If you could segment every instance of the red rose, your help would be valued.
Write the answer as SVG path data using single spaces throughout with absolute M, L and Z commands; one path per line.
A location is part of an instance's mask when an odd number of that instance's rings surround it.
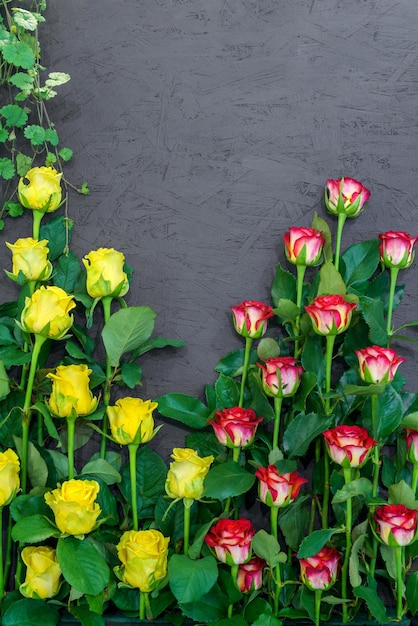
M 417 511 L 409 509 L 402 504 L 398 505 L 392 504 L 378 507 L 375 513 L 374 519 L 377 525 L 377 530 L 382 542 L 393 547 L 409 545 L 414 540 L 415 536 L 417 521 Z
M 254 410 L 237 407 L 236 407 L 215 412 L 214 419 L 208 420 L 215 432 L 216 437 L 221 444 L 230 448 L 239 447 L 245 447 L 251 444 L 254 438 L 259 423 L 263 421 L 263 417 L 257 417 Z
M 408 461 L 414 464 L 418 464 L 418 430 L 406 429 L 406 437 L 405 435 L 407 450 L 407 457 Z
M 337 335 L 347 330 L 350 324 L 352 315 L 352 310 L 356 307 L 356 303 L 349 303 L 341 295 L 322 295 L 316 297 L 309 306 L 304 307 L 312 322 L 313 328 L 317 334 L 324 335 Z
M 411 237 L 408 233 L 399 231 L 389 231 L 379 235 L 380 243 L 380 254 L 383 264 L 388 268 L 399 268 L 404 269 L 410 267 L 414 259 L 414 254 L 413 247 L 418 238 L 418 237 Z
M 262 371 L 262 382 L 264 391 L 268 396 L 282 398 L 292 396 L 296 393 L 300 383 L 300 378 L 303 371 L 302 367 L 296 365 L 296 359 L 293 357 L 274 357 L 266 360 L 265 365 L 257 364 Z
M 280 474 L 275 465 L 270 465 L 266 468 L 260 467 L 256 470 L 255 476 L 259 479 L 259 496 L 262 502 L 271 507 L 284 507 L 291 503 L 298 495 L 302 486 L 307 480 L 299 475 L 296 471 L 288 473 Z
M 368 383 L 387 383 L 392 381 L 400 364 L 406 360 L 402 357 L 398 357 L 394 349 L 373 346 L 354 351 L 358 357 L 361 379 Z
M 289 262 L 297 265 L 312 266 L 316 265 L 320 259 L 325 239 L 322 235 L 322 232 L 312 228 L 296 227 L 290 227 L 284 236 L 285 250 L 286 256 Z
M 243 593 L 247 593 L 252 592 L 261 588 L 263 579 L 263 571 L 266 566 L 266 562 L 262 559 L 258 557 L 253 557 L 246 563 L 238 565 L 237 582 L 239 590 Z
M 369 436 L 366 429 L 356 425 L 350 426 L 341 425 L 323 432 L 324 436 L 330 456 L 335 463 L 342 465 L 349 466 L 353 468 L 362 466 L 366 462 L 371 451 L 377 442 Z
M 342 178 L 337 180 L 329 179 L 326 181 L 325 196 L 325 203 L 327 208 L 330 213 L 335 214 L 343 213 L 348 217 L 357 217 L 362 211 L 366 202 L 370 197 L 370 191 L 355 179 L 349 178 Z
M 249 520 L 245 519 L 231 520 L 233 519 L 220 519 L 209 531 L 204 539 L 207 545 L 213 548 L 218 560 L 229 565 L 240 564 L 244 563 L 249 560 L 251 553 L 251 543 L 255 530 Z
M 315 556 L 303 559 L 299 559 L 301 570 L 301 575 L 302 581 L 310 590 L 327 590 L 335 583 L 339 568 L 340 555 L 336 549 L 323 547 Z
M 234 326 L 237 333 L 244 337 L 253 339 L 262 337 L 265 333 L 267 328 L 267 320 L 274 316 L 272 307 L 256 301 L 245 301 L 235 306 L 231 306 L 233 317 Z

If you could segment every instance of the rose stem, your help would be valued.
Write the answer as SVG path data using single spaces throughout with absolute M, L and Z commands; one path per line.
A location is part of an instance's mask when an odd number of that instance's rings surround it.
M 388 337 L 387 341 L 387 345 L 389 348 L 390 341 L 392 320 L 392 316 L 394 303 L 394 298 L 397 279 L 399 268 L 393 266 L 390 270 L 390 284 L 388 305 L 387 322 L 386 329 Z
M 414 493 L 415 495 L 416 493 L 416 491 L 418 479 L 418 463 L 414 463 L 413 466 L 412 475 L 411 488 Z
M 329 394 L 331 390 L 331 382 L 332 362 L 335 339 L 336 335 L 326 335 L 326 378 L 325 382 L 326 386 L 325 411 L 327 417 L 331 412 Z M 321 514 L 322 522 L 322 528 L 324 529 L 328 528 L 328 510 L 330 486 L 329 483 L 329 460 L 325 442 L 323 443 L 324 451 L 324 488 L 322 510 Z
M 133 530 L 138 531 L 138 521 L 137 498 L 136 473 L 136 465 L 138 444 L 128 444 L 129 460 L 130 474 L 131 494 L 131 498 L 132 518 Z
M 339 271 L 339 265 L 341 245 L 342 235 L 344 225 L 347 217 L 345 213 L 339 213 L 338 216 L 337 230 L 336 241 L 336 247 L 335 251 L 334 264 L 337 271 Z
M 0 541 L 0 603 L 3 598 L 4 592 L 4 573 L 3 550 L 3 541 Z M 3 507 L 0 507 L 0 537 L 3 538 Z
M 108 429 L 108 421 L 106 409 L 110 402 L 111 374 L 111 366 L 108 355 L 106 355 L 106 380 L 103 395 L 103 401 L 105 409 L 102 421 L 102 432 L 103 432 L 101 440 L 100 457 L 104 459 L 106 456 L 106 436 Z M 111 313 L 111 304 L 113 299 L 112 296 L 107 296 L 102 298 L 102 303 L 104 315 L 104 323 L 106 324 L 110 317 Z
M 237 564 L 233 564 L 232 566 L 231 564 L 231 575 L 234 586 L 237 587 L 238 566 Z M 228 604 L 228 617 L 229 619 L 233 617 L 233 603 Z
M 320 611 L 321 607 L 322 591 L 321 589 L 316 589 L 315 592 L 315 626 L 320 626 Z
M 399 622 L 402 619 L 403 611 L 402 595 L 403 587 L 403 546 L 395 546 L 394 550 L 396 569 L 396 618 Z
M 248 369 L 253 341 L 253 339 L 249 337 L 246 338 L 245 348 L 243 369 L 242 373 L 241 382 L 239 402 L 238 406 L 242 408 L 243 404 L 244 396 L 245 384 L 247 376 Z
M 299 349 L 299 342 L 298 338 L 300 331 L 300 320 L 301 314 L 302 298 L 304 277 L 306 270 L 306 265 L 296 265 L 297 273 L 297 299 L 296 304 L 299 311 L 295 321 L 295 332 L 296 336 L 294 350 L 294 357 L 298 359 Z
M 40 236 L 40 225 L 43 217 L 45 213 L 37 210 L 32 210 L 33 216 L 33 239 L 34 239 L 38 241 Z
M 75 412 L 73 408 L 70 415 L 67 418 L 67 426 L 68 440 L 67 444 L 68 460 L 68 477 L 71 481 L 74 477 L 74 449 L 75 427 L 75 423 L 77 418 L 77 414 Z
M 139 619 L 141 620 L 145 620 L 146 616 L 145 603 L 146 593 L 141 591 L 139 593 Z
M 346 603 L 348 592 L 348 571 L 351 548 L 352 513 L 352 501 L 349 497 L 346 502 L 346 542 L 344 560 L 342 568 L 342 597 L 343 601 L 342 610 L 343 622 L 345 625 L 348 621 L 348 608 Z M 352 476 L 352 471 L 351 466 L 347 468 L 343 468 L 345 483 L 347 485 L 351 484 Z
M 190 524 L 190 510 L 193 503 L 193 499 L 189 498 L 183 498 L 184 512 L 184 534 L 183 532 L 184 538 L 184 555 L 188 556 L 189 548 Z
M 274 569 L 274 607 L 273 614 L 277 616 L 278 615 L 280 594 L 281 586 L 281 580 L 280 563 Z M 270 509 L 270 517 L 271 533 L 278 543 L 278 525 L 279 507 L 273 505 Z

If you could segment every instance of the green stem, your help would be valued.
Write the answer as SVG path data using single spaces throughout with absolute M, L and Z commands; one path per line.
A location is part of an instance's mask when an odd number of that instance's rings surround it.
M 37 210 L 32 210 L 33 216 L 33 239 L 38 240 L 40 239 L 40 226 L 42 219 L 45 213 Z
M 352 543 L 351 537 L 352 527 L 352 501 L 349 497 L 346 502 L 346 541 L 344 559 L 341 573 L 342 587 L 342 596 L 343 600 L 348 600 L 348 572 Z M 351 484 L 352 476 L 351 466 L 347 468 L 343 468 L 345 483 L 347 485 Z M 348 621 L 348 607 L 346 602 L 343 602 L 342 609 L 343 622 L 345 625 Z
M 139 619 L 141 620 L 145 620 L 146 618 L 146 592 L 139 591 Z
M 281 578 L 280 565 L 277 565 L 274 569 L 274 590 L 273 595 L 274 607 L 274 615 L 278 615 L 279 606 L 279 602 L 281 587 Z M 272 506 L 270 509 L 270 519 L 271 533 L 274 538 L 278 541 L 278 525 L 279 507 Z
M 411 488 L 414 494 L 416 494 L 417 485 L 418 479 L 418 464 L 416 463 L 413 464 L 412 475 Z
M 106 450 L 108 426 L 108 420 L 106 410 L 110 403 L 110 394 L 111 386 L 112 368 L 107 354 L 106 357 L 106 380 L 103 393 L 103 402 L 105 410 L 103 415 L 102 424 L 102 433 L 100 452 L 100 458 L 106 458 Z M 104 315 L 104 325 L 109 320 L 111 313 L 111 305 L 113 298 L 110 296 L 102 298 L 102 303 Z
M 0 546 L 0 604 L 2 600 L 4 595 L 4 586 L 5 588 L 4 579 L 5 581 L 4 574 L 4 569 L 3 546 L 3 507 L 0 507 L 0 539 L 1 537 Z
M 324 452 L 323 456 L 324 464 L 324 489 L 322 505 L 321 514 L 322 526 L 323 530 L 328 528 L 328 515 L 330 492 L 330 463 L 327 450 L 325 440 L 323 443 Z
M 253 341 L 253 339 L 249 337 L 246 338 L 244 357 L 243 372 L 242 372 L 240 392 L 239 403 L 238 407 L 242 407 L 244 398 L 245 385 L 247 377 L 250 358 Z
M 390 285 L 388 305 L 387 322 L 386 329 L 388 337 L 388 341 L 387 344 L 389 348 L 390 341 L 392 321 L 392 317 L 394 304 L 394 299 L 397 279 L 399 268 L 395 267 L 390 269 Z
M 237 463 L 239 462 L 239 460 L 241 449 L 240 447 L 234 447 L 233 450 L 233 461 Z
M 316 590 L 315 591 L 315 626 L 320 626 L 320 612 L 321 608 L 322 590 L 318 589 Z
M 339 271 L 339 265 L 341 246 L 343 228 L 347 217 L 345 213 L 338 213 L 338 219 L 336 239 L 336 245 L 334 261 L 335 268 Z
M 396 619 L 400 621 L 403 615 L 403 570 L 404 566 L 403 561 L 403 557 L 404 555 L 402 546 L 395 546 L 394 549 L 395 560 L 396 570 Z
M 281 418 L 282 398 L 278 397 L 274 397 L 274 406 L 275 414 L 273 434 L 273 450 L 279 447 L 280 423 Z
M 71 415 L 67 419 L 67 436 L 68 440 L 67 445 L 68 467 L 68 476 L 69 480 L 74 479 L 74 451 L 75 429 L 75 423 L 78 416 L 72 411 Z
M 327 417 L 331 412 L 330 405 L 330 401 L 329 394 L 331 390 L 331 382 L 332 366 L 333 352 L 335 341 L 336 335 L 327 335 L 326 338 L 326 355 L 325 353 L 326 365 L 325 390 L 327 395 L 325 399 L 325 411 Z
M 279 507 L 275 506 L 271 506 L 270 509 L 270 521 L 271 533 L 274 538 L 278 541 L 278 519 Z
M 295 358 L 297 358 L 299 353 L 299 345 L 300 323 L 302 302 L 303 288 L 304 278 L 306 270 L 306 265 L 296 265 L 297 271 L 297 298 L 296 303 L 299 312 L 296 318 L 295 323 L 295 331 L 296 337 L 295 341 L 294 354 Z
M 12 563 L 12 552 L 15 545 L 12 539 L 11 533 L 12 531 L 12 518 L 9 512 L 7 524 L 6 549 L 6 556 L 3 571 L 4 569 L 4 575 L 3 573 L 5 584 L 7 584 Z
M 130 475 L 131 495 L 131 500 L 132 518 L 133 530 L 138 531 L 138 520 L 137 497 L 136 470 L 138 444 L 128 444 L 129 460 Z
M 190 510 L 193 503 L 193 499 L 183 498 L 184 510 L 184 534 L 183 532 L 184 540 L 184 555 L 188 555 L 189 550 L 190 524 Z
M 27 465 L 28 457 L 29 435 L 29 430 L 31 415 L 30 408 L 32 401 L 32 394 L 36 370 L 40 351 L 47 338 L 40 335 L 35 335 L 35 342 L 33 348 L 30 367 L 27 384 L 23 410 L 22 415 L 22 440 L 21 463 L 21 467 L 20 476 L 22 493 L 25 494 L 27 487 Z

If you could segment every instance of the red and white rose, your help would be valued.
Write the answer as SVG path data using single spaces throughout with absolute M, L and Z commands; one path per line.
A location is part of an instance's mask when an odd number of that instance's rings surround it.
M 313 266 L 317 264 L 320 260 L 325 240 L 321 232 L 313 228 L 295 227 L 291 227 L 284 235 L 285 250 L 286 256 L 289 262 L 296 265 Z
M 229 565 L 238 565 L 247 562 L 251 556 L 251 542 L 255 532 L 251 522 L 248 519 L 242 518 L 237 520 L 229 519 L 220 519 L 210 529 L 205 538 L 206 544 L 211 547 L 214 551 L 218 560 Z
M 243 337 L 255 339 L 260 338 L 264 335 L 267 329 L 267 320 L 275 315 L 274 314 L 272 307 L 257 301 L 245 301 L 235 306 L 231 306 L 233 317 L 233 321 L 236 332 Z
M 411 237 L 408 233 L 401 231 L 389 231 L 379 235 L 380 245 L 380 254 L 383 264 L 388 268 L 393 268 L 406 269 L 412 264 L 415 255 L 414 252 L 413 247 L 418 239 L 418 237 Z
M 299 559 L 301 571 L 301 578 L 303 583 L 311 590 L 329 590 L 336 581 L 340 565 L 340 555 L 336 549 L 324 547 L 313 557 Z
M 352 178 L 346 178 L 337 179 L 329 179 L 326 181 L 325 196 L 325 203 L 328 211 L 333 214 L 337 214 L 342 213 L 351 218 L 357 217 L 362 211 L 366 202 L 370 197 L 370 191 L 360 182 Z
M 374 519 L 376 523 L 376 529 L 382 542 L 393 547 L 400 546 L 406 546 L 413 542 L 415 538 L 417 522 L 417 511 L 408 508 L 402 504 L 390 504 L 381 506 L 376 509 Z
M 301 366 L 296 365 L 296 358 L 287 356 L 285 357 L 273 357 L 266 360 L 264 365 L 258 364 L 262 372 L 262 384 L 264 392 L 271 397 L 277 397 L 281 398 L 293 396 L 296 392 L 299 386 L 301 377 L 303 370 Z
M 257 469 L 255 474 L 259 481 L 259 496 L 261 501 L 270 507 L 276 507 L 283 508 L 292 502 L 298 495 L 302 486 L 307 480 L 299 475 L 297 471 L 280 474 L 275 465 L 270 464 L 267 468 L 261 467 Z
M 372 346 L 359 350 L 354 351 L 358 358 L 360 375 L 363 380 L 368 383 L 387 383 L 392 381 L 400 364 L 407 360 L 398 356 L 395 350 L 377 346 Z
M 356 304 L 347 301 L 340 295 L 320 295 L 315 298 L 310 305 L 305 306 L 305 310 L 310 318 L 315 332 L 320 335 L 337 335 L 347 330 L 351 322 L 352 315 L 352 311 L 356 308 Z
M 331 459 L 336 463 L 340 465 L 354 468 L 363 466 L 377 442 L 370 436 L 365 428 L 355 425 L 349 426 L 342 425 L 326 430 L 323 434 Z
M 246 447 L 252 443 L 254 439 L 258 425 L 263 421 L 263 417 L 257 417 L 255 411 L 250 408 L 233 407 L 215 412 L 214 418 L 208 422 L 213 428 L 218 441 L 222 444 L 230 448 L 239 447 Z

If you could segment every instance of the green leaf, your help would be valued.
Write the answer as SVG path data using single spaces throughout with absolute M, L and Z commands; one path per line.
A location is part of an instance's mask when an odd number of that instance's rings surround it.
M 315 413 L 304 414 L 300 412 L 289 425 L 284 433 L 283 442 L 283 446 L 284 452 L 290 456 L 290 458 L 297 456 L 303 456 L 306 452 L 311 442 L 319 435 L 330 427 L 333 421 L 333 417 L 329 416 L 326 418 Z
M 13 7 L 13 19 L 16 25 L 21 27 L 26 30 L 32 31 L 36 30 L 38 25 L 38 21 L 33 13 L 27 10 L 19 8 Z
M 204 496 L 221 500 L 231 497 L 237 496 L 247 492 L 252 486 L 255 480 L 255 476 L 248 472 L 234 461 L 230 461 L 211 468 L 206 476 L 204 484 Z
M 360 575 L 360 565 L 359 554 L 362 549 L 365 542 L 365 538 L 367 537 L 367 533 L 362 533 L 357 537 L 353 543 L 349 559 L 349 575 L 350 583 L 353 588 L 358 587 L 362 584 L 362 579 Z
M 193 428 L 199 429 L 205 427 L 212 412 L 199 399 L 185 394 L 177 393 L 172 393 L 161 396 L 155 400 L 158 404 L 158 412 L 165 417 L 171 418 Z
M 302 542 L 299 549 L 298 555 L 297 555 L 299 559 L 305 558 L 309 558 L 315 556 L 326 544 L 334 534 L 343 532 L 341 529 L 321 529 L 313 532 L 306 537 Z
M 296 320 L 296 319 L 300 313 L 299 307 L 292 301 L 288 299 L 284 298 L 280 298 L 278 302 L 277 306 L 274 310 L 275 314 L 279 317 L 282 323 L 292 322 Z
M 38 125 L 27 125 L 24 131 L 24 136 L 30 141 L 33 146 L 39 146 L 43 144 L 45 140 L 45 129 Z
M 18 72 L 10 77 L 10 82 L 20 90 L 29 92 L 32 89 L 34 78 L 25 72 Z
M 48 468 L 40 453 L 31 441 L 29 441 L 28 452 L 28 474 L 30 478 L 30 481 L 33 487 L 39 486 L 43 488 L 46 484 L 48 476 Z M 20 457 L 21 455 L 22 442 L 20 438 L 15 437 L 15 444 Z
M 384 440 L 396 431 L 397 431 L 402 421 L 403 413 L 403 405 L 401 397 L 391 385 L 386 385 L 384 392 L 377 397 L 377 418 L 378 423 L 377 434 L 379 440 Z
M 56 87 L 66 83 L 70 80 L 71 76 L 67 73 L 61 72 L 52 72 L 48 74 L 48 78 L 45 82 L 45 85 L 49 87 Z
M 13 602 L 6 610 L 2 617 L 2 626 L 38 626 L 42 623 L 42 626 L 56 626 L 59 621 L 59 617 L 58 608 L 43 601 L 26 598 Z
M 379 246 L 378 238 L 354 244 L 347 249 L 342 256 L 341 271 L 342 277 L 347 287 L 356 283 L 368 280 L 375 272 L 378 267 L 380 259 Z
M 259 359 L 265 361 L 269 358 L 274 358 L 280 356 L 280 346 L 276 340 L 268 337 L 263 337 L 259 342 L 257 348 L 257 355 Z
M 345 296 L 347 291 L 346 286 L 340 274 L 331 261 L 328 261 L 323 264 L 320 270 L 320 280 L 318 288 L 318 295 L 329 295 L 329 294 Z
M 147 446 L 141 446 L 138 451 L 136 459 L 136 478 L 138 515 L 141 520 L 147 517 L 154 517 L 154 509 L 157 501 L 162 494 L 165 494 L 164 486 L 167 473 L 167 468 L 165 463 L 159 454 Z M 131 486 L 129 472 L 129 464 L 126 463 L 121 473 L 122 478 L 119 487 L 127 502 L 131 502 Z
M 418 430 L 418 412 L 414 412 L 409 414 L 403 419 L 401 423 L 401 427 L 404 429 Z
M 9 378 L 3 361 L 0 360 L 0 399 L 4 398 L 8 395 L 10 391 L 10 387 Z
M 87 539 L 80 540 L 73 537 L 60 538 L 57 547 L 57 557 L 65 580 L 78 591 L 84 594 L 95 595 L 101 592 L 109 582 L 110 572 L 107 564 L 91 542 Z
M 65 147 L 61 149 L 60 149 L 58 153 L 61 159 L 65 162 L 66 162 L 70 161 L 73 155 L 73 151 L 69 148 Z
M 406 598 L 409 610 L 413 616 L 418 612 L 418 572 L 416 571 L 410 574 L 407 580 L 406 585 Z
M 14 177 L 15 173 L 15 168 L 13 162 L 7 157 L 1 157 L 0 160 L 0 176 L 5 180 L 10 180 Z
M 35 61 L 35 57 L 31 47 L 27 43 L 18 40 L 14 38 L 13 40 L 5 44 L 2 48 L 2 52 L 5 60 L 16 67 L 20 67 L 27 70 L 33 68 Z
M 26 517 L 24 517 L 15 523 L 12 532 L 12 536 L 15 541 L 27 543 L 37 543 L 42 542 L 51 537 L 60 537 L 60 532 L 48 518 L 40 514 L 36 514 Z
M 191 560 L 187 556 L 175 554 L 170 558 L 168 565 L 169 583 L 172 592 L 179 603 L 194 603 L 201 599 L 215 585 L 218 575 L 218 570 L 216 560 L 212 555 L 199 560 Z
M 56 265 L 55 265 L 53 277 L 53 282 L 55 286 L 59 287 L 68 293 L 73 293 L 75 289 L 81 270 L 78 258 L 73 252 L 69 251 L 68 254 L 60 256 Z
M 382 624 L 386 624 L 388 621 L 388 619 L 385 606 L 381 599 L 375 590 L 369 587 L 364 586 L 360 586 L 353 589 L 353 592 L 355 596 L 364 600 L 365 601 L 370 612 L 378 623 Z
M 140 384 L 142 377 L 142 369 L 139 364 L 135 363 L 124 363 L 121 368 L 121 373 L 123 381 L 130 389 L 134 389 L 138 385 Z
M 45 129 L 45 141 L 49 143 L 54 147 L 56 147 L 59 143 L 59 137 L 57 131 L 54 129 L 49 128 Z
M 185 346 L 185 342 L 181 340 L 169 339 L 161 337 L 153 337 L 141 345 L 139 349 L 135 353 L 136 357 L 140 356 L 151 350 L 156 349 L 160 349 L 168 347 L 174 347 L 176 348 Z
M 29 156 L 25 155 L 22 153 L 18 153 L 16 156 L 16 169 L 17 173 L 20 177 L 24 177 L 28 171 L 31 167 L 32 163 L 32 158 Z
M 228 598 L 220 589 L 217 584 L 211 588 L 209 592 L 202 596 L 199 600 L 192 603 L 182 603 L 179 607 L 184 615 L 202 624 L 207 624 L 213 622 L 218 624 L 221 619 L 225 617 L 228 607 Z
M 108 485 L 112 485 L 121 481 L 121 477 L 119 473 L 109 462 L 101 458 L 90 460 L 83 468 L 80 475 L 88 474 L 92 475 L 101 479 Z
M 279 262 L 276 267 L 276 271 L 271 290 L 272 299 L 274 307 L 277 307 L 280 300 L 285 299 L 296 303 L 296 279 L 294 275 L 283 269 Z
M 242 371 L 244 361 L 244 357 L 245 349 L 239 349 L 231 352 L 224 356 L 218 363 L 215 367 L 215 371 L 234 378 L 240 375 Z M 250 364 L 252 365 L 256 363 L 258 359 L 257 352 L 253 350 L 250 355 Z
M 283 622 L 278 618 L 273 615 L 271 615 L 263 613 L 264 614 L 260 614 L 258 618 L 252 624 L 252 626 L 282 626 Z
M 237 406 L 239 402 L 240 388 L 236 381 L 230 377 L 223 374 L 220 374 L 215 384 L 215 388 L 218 400 L 221 405 L 226 408 L 231 408 Z
M 58 215 L 41 225 L 40 232 L 40 239 L 48 239 L 49 257 L 50 261 L 55 261 L 58 257 L 62 255 L 67 245 L 67 233 L 66 226 L 68 223 L 69 230 L 69 236 L 72 228 L 72 223 L 66 220 L 65 216 Z
M 332 242 L 332 236 L 330 228 L 327 222 L 322 218 L 315 212 L 314 217 L 312 221 L 312 228 L 321 231 L 325 239 L 325 244 L 323 250 L 323 254 L 325 262 L 333 259 Z
M 282 510 L 279 519 L 279 526 L 285 538 L 286 544 L 294 550 L 297 550 L 305 534 L 309 519 L 309 511 L 307 506 L 308 496 L 303 497 L 299 497 L 286 508 Z
M 345 502 L 355 496 L 361 496 L 366 498 L 371 495 L 373 488 L 371 481 L 363 477 L 359 479 L 351 481 L 350 483 L 343 485 L 343 487 L 336 492 L 331 502 L 334 504 Z
M 28 119 L 28 115 L 25 110 L 21 107 L 17 105 L 13 104 L 3 106 L 0 110 L 0 115 L 4 117 L 6 126 L 11 127 L 16 127 L 20 128 L 24 126 Z
M 108 321 L 105 325 L 102 331 L 102 338 L 110 364 L 114 367 L 118 366 L 120 359 L 122 355 L 136 349 L 148 339 L 153 331 L 156 314 L 154 310 L 146 306 L 135 306 L 122 309 L 111 315 Z
M 365 321 L 369 327 L 369 338 L 372 343 L 379 346 L 386 346 L 388 339 L 384 314 L 384 307 L 382 301 L 377 299 L 372 299 L 361 295 L 360 300 L 361 310 Z
M 390 502 L 397 505 L 402 504 L 409 508 L 414 510 L 418 509 L 418 502 L 415 498 L 415 495 L 411 487 L 403 480 L 398 483 L 390 486 L 388 492 Z
M 285 554 L 280 551 L 280 546 L 277 540 L 271 535 L 264 530 L 259 530 L 254 536 L 252 542 L 252 547 L 257 556 L 265 560 L 269 567 L 273 568 L 282 563 L 286 562 L 287 558 Z

